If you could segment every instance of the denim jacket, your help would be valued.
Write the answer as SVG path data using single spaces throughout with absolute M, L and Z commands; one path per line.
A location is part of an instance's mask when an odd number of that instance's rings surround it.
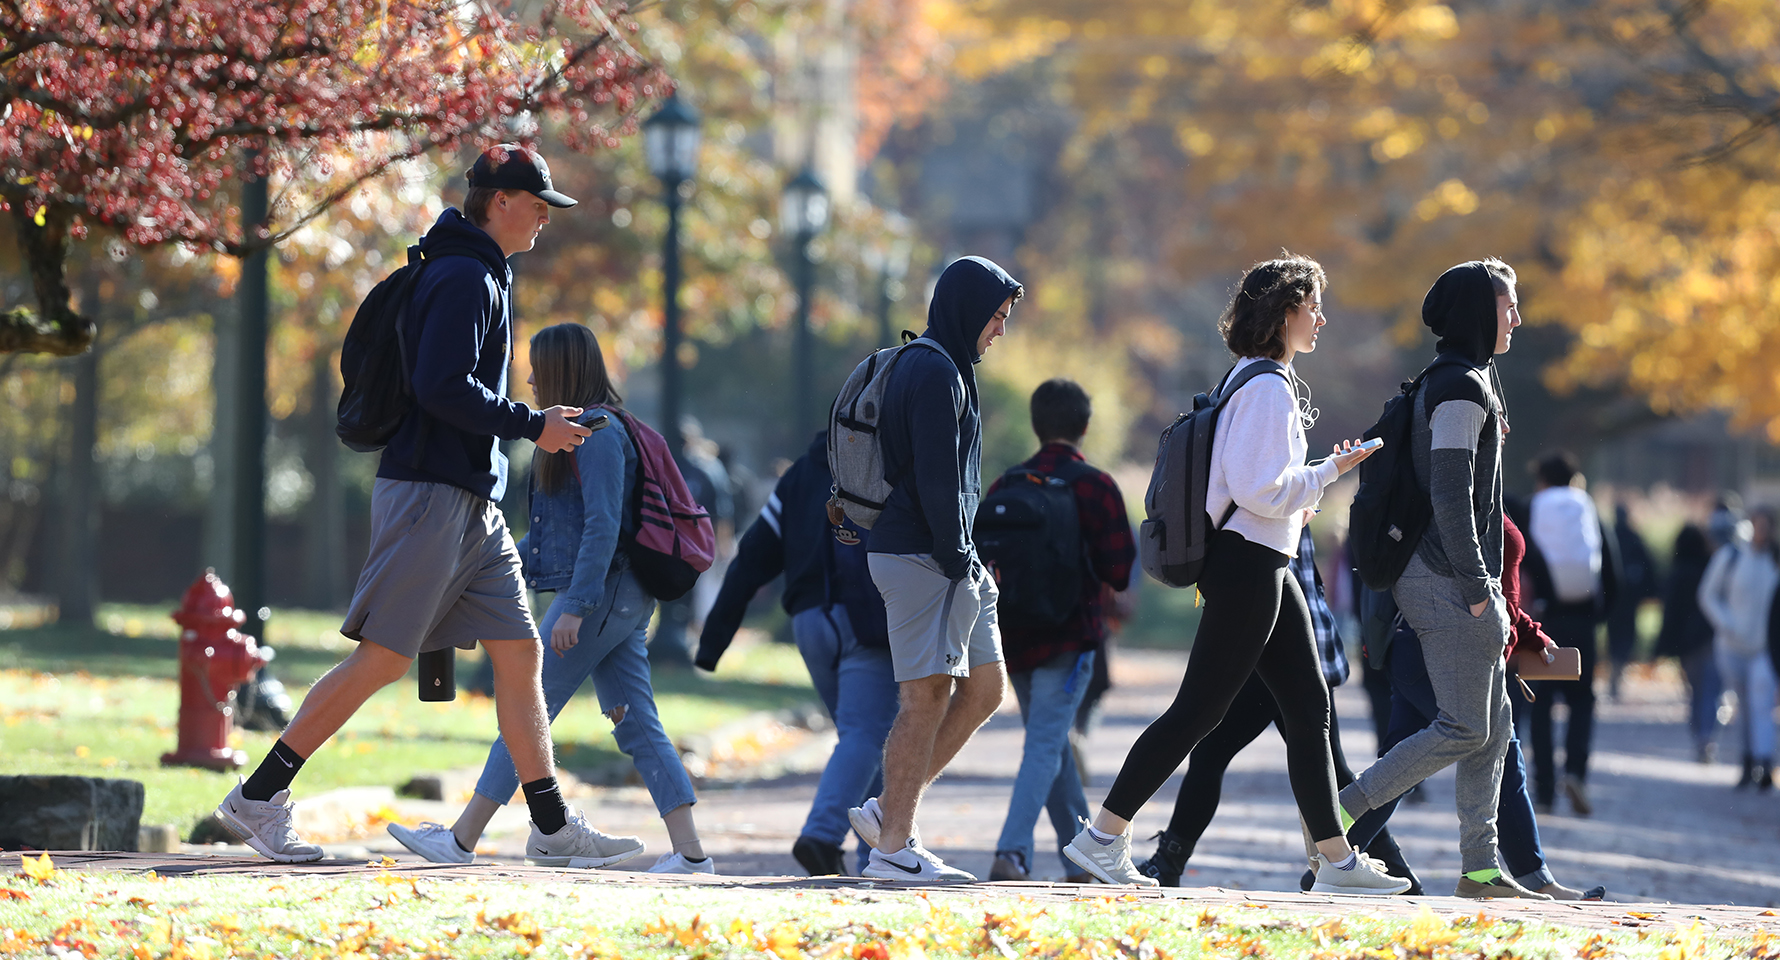
M 617 416 L 608 416 L 607 426 L 594 432 L 575 451 L 579 484 L 570 483 L 556 493 L 537 489 L 535 475 L 529 493 L 530 528 L 518 545 L 527 587 L 539 591 L 556 591 L 566 613 L 588 618 L 612 596 L 607 587 L 608 574 L 628 570 L 628 561 L 617 548 L 627 505 L 634 492 L 637 457 L 633 442 Z M 585 422 L 603 415 L 600 409 L 590 407 L 580 420 Z

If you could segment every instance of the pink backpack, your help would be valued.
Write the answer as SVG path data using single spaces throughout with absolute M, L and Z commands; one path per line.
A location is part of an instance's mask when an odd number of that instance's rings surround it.
M 715 531 L 709 513 L 695 501 L 663 436 L 621 408 L 613 406 L 598 407 L 616 416 L 628 431 L 638 455 L 638 473 L 627 528 L 621 542 L 631 561 L 631 569 L 646 592 L 661 601 L 675 601 L 689 592 L 700 574 L 711 567 L 715 554 Z

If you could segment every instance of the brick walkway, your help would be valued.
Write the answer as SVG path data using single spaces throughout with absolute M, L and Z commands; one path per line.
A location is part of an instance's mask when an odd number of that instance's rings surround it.
M 1489 904 L 1496 915 L 1533 914 L 1586 925 L 1637 924 L 1701 916 L 1719 925 L 1777 924 L 1762 912 L 1780 900 L 1780 795 L 1733 791 L 1734 766 L 1696 764 L 1682 722 L 1682 690 L 1671 669 L 1629 678 L 1622 701 L 1601 704 L 1590 785 L 1596 813 L 1583 819 L 1561 808 L 1539 820 L 1546 851 L 1559 880 L 1577 888 L 1604 884 L 1615 904 Z M 1226 780 L 1219 816 L 1201 842 L 1185 881 L 1198 889 L 1161 893 L 1211 902 L 1250 899 L 1293 910 L 1328 911 L 1340 898 L 1249 891 L 1294 891 L 1304 857 L 1280 739 L 1270 731 L 1236 759 Z M 704 786 L 696 813 L 707 848 L 727 877 L 781 878 L 801 873 L 788 853 L 807 810 L 827 744 L 817 738 L 778 760 L 787 773 L 770 780 Z M 1012 709 L 995 716 L 928 795 L 919 818 L 929 845 L 953 864 L 986 875 L 1020 754 L 1021 729 Z M 1134 650 L 1120 654 L 1105 719 L 1090 742 L 1091 802 L 1103 795 L 1137 734 L 1170 700 L 1185 660 L 1181 655 Z M 1459 867 L 1451 772 L 1428 783 L 1429 803 L 1401 806 L 1391 826 L 1431 892 L 1449 892 Z M 93 855 L 89 864 L 162 871 L 358 871 L 366 854 L 387 854 L 404 861 L 400 868 L 455 874 L 454 870 L 419 863 L 386 836 L 330 850 L 349 859 L 292 869 L 254 860 L 136 855 Z M 651 852 L 633 864 L 646 865 L 669 844 L 647 794 L 641 787 L 590 787 L 574 799 L 603 830 L 642 835 Z M 523 806 L 506 808 L 491 827 L 483 862 L 467 870 L 477 876 L 561 879 L 562 873 L 529 869 L 518 862 L 527 833 Z M 1336 691 L 1347 755 L 1358 763 L 1375 753 L 1365 701 L 1356 683 Z M 1135 834 L 1143 839 L 1166 826 L 1178 776 L 1137 816 Z M 1037 879 L 1062 877 L 1056 839 L 1043 819 L 1038 827 Z M 402 801 L 403 814 L 450 822 L 459 805 Z M 1477 904 L 1445 898 L 1423 898 L 1440 912 L 1474 912 Z M 1017 888 L 1028 895 L 1074 897 L 1078 887 L 1050 885 Z M 595 875 L 630 882 L 706 883 L 603 871 Z M 717 879 L 717 884 L 786 885 L 791 879 Z M 1656 906 L 1662 902 L 1742 907 Z M 1653 914 L 1657 920 L 1641 921 L 1627 911 Z M 1419 910 L 1413 902 L 1379 909 Z M 829 886 L 857 881 L 803 881 Z

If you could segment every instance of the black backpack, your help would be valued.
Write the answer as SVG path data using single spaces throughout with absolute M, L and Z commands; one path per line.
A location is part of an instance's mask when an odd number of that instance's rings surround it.
M 1400 577 L 1416 549 L 1433 515 L 1429 495 L 1416 479 L 1411 444 L 1416 392 L 1435 368 L 1460 361 L 1443 355 L 1428 365 L 1415 379 L 1401 383 L 1399 394 L 1387 401 L 1380 419 L 1364 434 L 1365 441 L 1381 437 L 1385 443 L 1358 466 L 1359 487 L 1349 510 L 1351 561 L 1368 589 L 1387 592 Z
M 1214 393 L 1195 395 L 1192 412 L 1180 414 L 1162 433 L 1151 481 L 1145 497 L 1146 518 L 1140 527 L 1139 550 L 1143 568 L 1152 577 L 1168 586 L 1185 587 L 1198 582 L 1214 531 L 1226 524 L 1235 510 L 1234 502 L 1214 526 L 1207 512 L 1206 503 L 1211 457 L 1218 415 L 1227 399 L 1252 378 L 1273 373 L 1286 377 L 1283 365 L 1271 360 L 1258 360 L 1224 381 Z
M 972 535 L 980 557 L 995 568 L 999 587 L 998 616 L 1004 621 L 1054 627 L 1066 622 L 1080 604 L 1083 577 L 1093 575 L 1084 557 L 1084 547 L 1073 483 L 1094 469 L 1086 464 L 1070 462 L 1051 475 L 1018 465 L 1003 474 L 999 487 L 979 504 Z
M 444 255 L 463 254 L 483 262 L 475 251 L 465 248 L 437 249 L 424 259 L 418 244 L 409 246 L 407 263 L 374 286 L 357 310 L 342 343 L 340 365 L 344 385 L 337 409 L 336 433 L 350 450 L 372 452 L 385 448 L 415 405 L 404 332 L 413 291 L 428 263 Z M 425 440 L 414 452 L 417 463 Z

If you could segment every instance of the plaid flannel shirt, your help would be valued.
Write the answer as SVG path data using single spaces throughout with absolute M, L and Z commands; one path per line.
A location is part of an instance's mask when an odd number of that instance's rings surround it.
M 1094 576 L 1083 578 L 1080 602 L 1067 621 L 1057 626 L 1040 628 L 1014 626 L 1003 620 L 1002 631 L 1006 668 L 1010 671 L 1032 670 L 1059 654 L 1098 649 L 1108 633 L 1102 602 L 1102 583 L 1120 591 L 1128 588 L 1137 551 L 1123 497 L 1113 478 L 1096 469 L 1083 475 L 1072 484 L 1086 552 Z M 1085 461 L 1080 452 L 1066 443 L 1049 443 L 1020 466 L 1042 473 L 1053 473 L 1064 463 Z M 988 490 L 993 493 L 1003 483 L 999 477 Z
M 1326 601 L 1320 576 L 1315 564 L 1314 545 L 1309 528 L 1302 530 L 1298 556 L 1288 564 L 1303 590 L 1308 606 L 1325 679 L 1330 688 L 1338 686 L 1348 678 L 1349 667 L 1334 613 Z

